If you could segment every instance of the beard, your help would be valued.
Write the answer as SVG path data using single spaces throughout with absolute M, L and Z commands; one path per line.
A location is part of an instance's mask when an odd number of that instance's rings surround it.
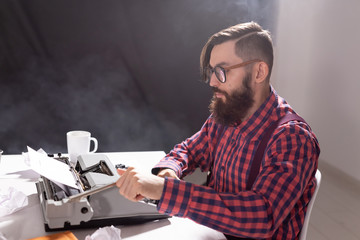
M 251 74 L 247 74 L 244 78 L 243 82 L 243 86 L 242 90 L 238 89 L 230 94 L 220 90 L 214 86 L 213 89 L 214 93 L 217 92 L 224 94 L 225 98 L 225 102 L 221 99 L 214 96 L 212 98 L 209 106 L 210 112 L 217 123 L 229 126 L 241 121 L 247 114 L 249 110 L 253 105 L 254 101 L 253 97 L 254 95 L 253 91 L 250 86 Z

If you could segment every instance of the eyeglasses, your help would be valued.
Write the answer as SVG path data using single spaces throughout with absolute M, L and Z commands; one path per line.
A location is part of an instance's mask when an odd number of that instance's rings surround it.
M 226 81 L 226 71 L 233 69 L 242 67 L 252 63 L 259 62 L 262 60 L 256 59 L 253 60 L 251 60 L 243 62 L 242 63 L 227 67 L 215 66 L 214 68 L 208 67 L 206 67 L 204 71 L 205 75 L 205 83 L 209 83 L 212 75 L 214 72 L 217 78 L 221 83 L 225 83 Z

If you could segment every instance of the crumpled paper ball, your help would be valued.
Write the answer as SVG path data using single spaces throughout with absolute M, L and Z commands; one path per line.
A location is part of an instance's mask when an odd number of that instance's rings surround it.
M 120 237 L 121 231 L 121 230 L 113 226 L 108 227 L 100 228 L 94 232 L 91 236 L 86 236 L 85 240 L 121 240 L 121 235 Z
M 28 197 L 22 192 L 12 187 L 7 187 L 9 188 L 0 189 L 0 217 L 6 216 L 11 214 L 27 206 L 28 204 Z
M 4 234 L 0 232 L 0 240 L 7 240 L 7 238 L 3 235 Z

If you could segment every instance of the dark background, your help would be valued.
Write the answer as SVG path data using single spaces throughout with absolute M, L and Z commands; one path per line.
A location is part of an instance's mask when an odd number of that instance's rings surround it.
M 99 0 L 83 0 L 79 1 L 67 0 L 0 0 L 0 147 L 6 154 L 19 153 L 26 150 L 27 145 L 35 149 L 42 148 L 49 153 L 66 152 L 66 132 L 72 130 L 88 130 L 99 140 L 99 152 L 111 151 L 170 150 L 174 145 L 198 131 L 208 116 L 208 104 L 211 97 L 211 89 L 199 81 L 199 56 L 203 45 L 212 34 L 231 25 L 252 20 L 257 22 L 274 33 L 276 24 L 277 8 L 277 1 L 265 0 Z

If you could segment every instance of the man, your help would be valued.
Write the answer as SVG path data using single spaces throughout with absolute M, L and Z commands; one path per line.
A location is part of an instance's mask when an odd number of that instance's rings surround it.
M 189 218 L 199 223 L 222 232 L 230 239 L 248 238 L 253 239 L 297 239 L 303 224 L 307 206 L 315 189 L 316 183 L 314 178 L 320 151 L 317 139 L 307 124 L 301 121 L 293 120 L 277 127 L 269 140 L 257 177 L 250 190 L 245 190 L 257 147 L 270 125 L 289 113 L 295 113 L 289 104 L 277 94 L 270 84 L 270 78 L 273 61 L 273 50 L 270 34 L 254 22 L 250 22 L 230 27 L 215 34 L 208 40 L 201 53 L 200 63 L 203 80 L 209 83 L 214 92 L 210 107 L 211 114 L 199 132 L 174 147 L 155 167 L 152 172 L 158 176 L 140 174 L 133 168 L 119 171 L 120 177 L 117 183 L 120 193 L 131 200 L 137 201 L 145 197 L 158 200 L 158 211 L 170 215 Z M 212 170 L 206 187 L 179 180 L 192 172 L 197 168 L 205 171 Z

